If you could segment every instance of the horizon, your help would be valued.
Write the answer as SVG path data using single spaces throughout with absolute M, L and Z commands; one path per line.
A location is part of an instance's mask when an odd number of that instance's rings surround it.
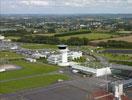
M 58 14 L 54 13 L 7 13 L 9 14 L 5 13 L 1 13 L 1 15 L 132 15 L 132 13 L 58 13 L 60 14 L 56 13 Z
M 132 1 L 130 0 L 2 0 L 0 1 L 1 3 L 1 14 L 59 14 L 57 15 L 62 14 L 132 14 Z

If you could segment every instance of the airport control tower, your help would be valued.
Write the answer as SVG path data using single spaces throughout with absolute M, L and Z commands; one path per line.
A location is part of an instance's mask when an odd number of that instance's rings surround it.
M 68 52 L 67 54 L 68 50 L 67 45 L 58 45 L 58 46 L 60 53 L 61 57 L 60 58 L 60 62 L 57 64 L 60 66 L 68 66 L 69 65 L 68 60 Z

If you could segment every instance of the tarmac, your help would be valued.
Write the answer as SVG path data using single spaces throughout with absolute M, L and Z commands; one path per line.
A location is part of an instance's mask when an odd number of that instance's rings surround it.
M 17 92 L 18 93 L 6 94 L 0 95 L 0 100 L 90 100 L 88 99 L 91 92 L 92 91 L 98 89 L 106 89 L 107 87 L 106 83 L 110 82 L 103 79 L 97 78 L 83 78 L 81 79 L 74 80 L 68 81 L 66 81 L 54 84 L 45 88 L 44 87 L 28 90 Z M 131 97 L 132 97 L 132 88 L 130 88 L 129 91 L 125 92 Z

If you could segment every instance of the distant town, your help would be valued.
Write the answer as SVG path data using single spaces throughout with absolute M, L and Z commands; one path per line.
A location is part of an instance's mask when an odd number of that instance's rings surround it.
M 12 15 L 2 14 L 0 20 L 0 85 L 0 96 L 1 100 L 131 100 L 132 98 L 132 14 L 105 14 L 63 15 L 41 15 L 25 14 L 21 15 L 17 14 Z

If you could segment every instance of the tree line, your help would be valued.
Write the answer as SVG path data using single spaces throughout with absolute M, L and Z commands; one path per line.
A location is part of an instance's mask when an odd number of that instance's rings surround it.
M 60 44 L 75 45 L 79 46 L 84 45 L 88 45 L 89 41 L 87 38 L 84 38 L 72 37 L 66 40 L 62 40 L 57 37 L 51 36 L 24 36 L 19 39 L 17 40 L 13 40 L 17 42 L 32 43 L 47 44 L 51 44 L 56 45 Z
M 130 42 L 122 41 L 110 40 L 106 42 L 99 42 L 98 45 L 103 47 L 110 48 L 130 48 L 131 50 L 132 46 L 132 43 Z
M 81 30 L 79 31 L 75 31 L 65 32 L 53 35 L 56 37 L 59 37 L 68 36 L 81 34 L 87 34 L 92 32 L 89 30 Z
M 33 34 L 30 32 L 28 32 L 24 29 L 18 29 L 16 30 L 12 30 L 0 31 L 0 35 L 1 34 L 7 37 L 8 36 L 21 36 Z

